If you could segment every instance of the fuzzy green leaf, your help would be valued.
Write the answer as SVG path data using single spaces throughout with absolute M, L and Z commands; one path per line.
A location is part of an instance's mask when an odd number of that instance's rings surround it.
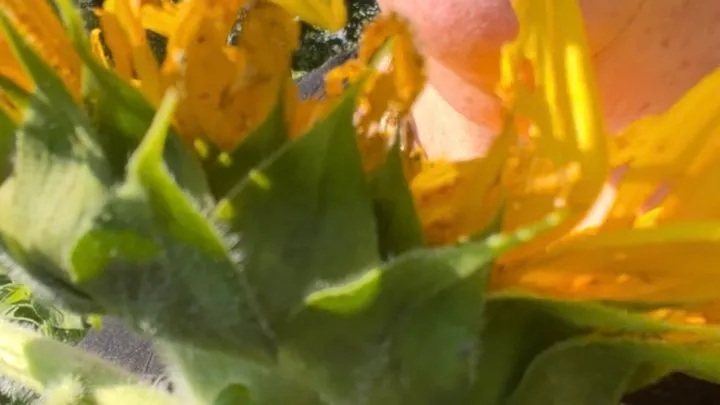
M 225 222 L 238 237 L 236 250 L 241 254 L 243 273 L 255 291 L 260 305 L 273 323 L 285 321 L 290 313 L 302 307 L 304 294 L 310 289 L 320 285 L 339 282 L 378 263 L 377 241 L 369 190 L 363 170 L 352 121 L 356 89 L 348 93 L 337 108 L 305 135 L 286 144 L 273 157 L 251 171 L 244 182 L 220 206 L 216 214 L 218 220 Z
M 178 95 L 173 91 L 169 91 L 166 96 L 145 138 L 131 157 L 128 164 L 128 177 L 130 182 L 137 182 L 147 196 L 153 208 L 155 216 L 162 224 L 168 234 L 178 239 L 205 251 L 209 254 L 225 257 L 228 252 L 221 236 L 212 224 L 198 209 L 176 182 L 163 160 L 165 147 L 169 134 L 170 122 L 178 100 Z
M 350 398 L 360 404 L 411 404 L 464 403 L 472 391 L 474 379 L 470 378 L 476 370 L 480 352 L 479 337 L 484 320 L 483 315 L 487 277 L 495 257 L 530 237 L 556 225 L 562 216 L 554 215 L 545 222 L 510 235 L 497 235 L 480 242 L 473 242 L 451 247 L 411 251 L 348 282 L 315 291 L 306 298 L 307 309 L 298 313 L 279 335 L 281 365 L 286 372 L 336 401 Z M 376 292 L 367 294 L 370 287 Z
M 584 332 L 585 331 L 543 311 L 541 307 L 533 305 L 535 303 L 522 300 L 507 300 L 495 299 L 490 296 L 487 301 L 483 315 L 484 324 L 480 337 L 479 354 L 475 374 L 475 381 L 471 396 L 471 403 L 494 405 L 504 404 L 508 397 L 519 383 L 526 369 L 537 355 L 558 342 Z
M 473 403 L 468 396 L 472 391 L 481 351 L 479 336 L 484 326 L 484 310 L 487 273 L 481 272 L 444 291 L 401 317 L 392 328 L 392 348 L 391 361 L 396 366 L 403 404 L 466 404 Z
M 79 275 L 77 283 L 110 312 L 128 320 L 136 326 L 171 340 L 188 342 L 203 347 L 234 350 L 254 355 L 266 350 L 268 337 L 262 326 L 263 319 L 253 305 L 248 286 L 233 262 L 220 234 L 177 183 L 165 165 L 163 152 L 168 133 L 169 122 L 176 99 L 172 91 L 167 97 L 146 137 L 129 160 L 127 181 L 115 193 L 77 244 L 71 255 L 73 266 Z
M 252 405 L 276 405 L 281 404 L 304 405 L 329 405 L 320 399 L 316 393 L 292 380 L 285 377 L 272 367 L 265 367 L 226 353 L 203 350 L 196 347 L 163 343 L 159 345 L 159 350 L 168 364 L 172 364 L 171 375 L 179 383 L 186 385 L 193 397 L 188 399 L 198 403 L 214 404 L 228 387 L 239 386 L 245 387 L 252 400 Z
M 169 235 L 162 223 L 158 224 L 150 202 L 138 189 L 136 184 L 128 183 L 110 200 L 89 230 L 75 247 L 72 256 L 75 267 L 94 266 L 97 258 L 110 257 L 96 277 L 84 279 L 77 285 L 89 293 L 107 312 L 125 320 L 136 328 L 162 339 L 209 349 L 241 353 L 263 362 L 271 351 L 262 321 L 235 266 L 226 256 L 220 257 Z M 139 240 L 148 247 L 146 253 L 157 251 L 157 255 L 132 254 L 124 256 L 123 246 L 129 246 Z M 133 236 L 123 241 L 127 235 Z
M 559 212 L 548 215 L 543 221 L 510 234 L 497 234 L 476 242 L 472 242 L 450 247 L 411 251 L 382 266 L 379 270 L 380 292 L 374 295 L 372 305 L 385 308 L 394 308 L 418 304 L 432 297 L 463 279 L 471 277 L 493 262 L 496 257 L 540 233 L 557 225 L 564 217 L 563 213 Z M 336 302 L 344 297 L 349 300 L 358 301 L 353 295 L 365 293 L 365 283 L 377 284 L 377 277 L 367 277 L 368 272 L 378 272 L 378 269 L 370 269 L 358 276 L 332 286 L 318 289 L 307 296 L 305 302 L 308 307 L 323 308 L 325 299 L 331 299 Z M 347 309 L 360 309 L 347 305 Z

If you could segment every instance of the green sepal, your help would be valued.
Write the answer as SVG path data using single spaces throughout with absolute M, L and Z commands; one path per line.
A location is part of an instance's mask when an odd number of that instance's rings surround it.
M 201 347 L 241 352 L 262 361 L 266 360 L 272 349 L 259 312 L 253 302 L 252 293 L 233 260 L 221 235 L 177 183 L 162 160 L 165 143 L 168 139 L 168 129 L 176 99 L 175 93 L 169 92 L 147 135 L 130 159 L 126 182 L 116 189 L 92 225 L 74 247 L 71 257 L 77 285 L 89 294 L 107 310 L 140 329 L 167 340 L 183 342 Z
M 608 335 L 640 334 L 649 333 L 654 334 L 676 332 L 683 332 L 695 334 L 710 339 L 720 339 L 720 330 L 702 325 L 687 325 L 670 323 L 659 319 L 655 319 L 644 314 L 617 306 L 595 301 L 553 299 L 552 297 L 544 297 L 517 290 L 494 293 L 488 299 L 499 306 L 514 303 L 513 305 L 523 305 L 548 314 L 562 320 L 569 325 L 586 330 L 596 330 Z
M 152 208 L 155 220 L 167 235 L 184 242 L 217 257 L 227 257 L 228 251 L 220 234 L 210 221 L 203 214 L 176 182 L 163 159 L 166 145 L 169 139 L 170 122 L 178 101 L 178 94 L 174 91 L 168 91 L 146 136 L 130 158 L 127 169 L 128 183 L 137 183 L 146 196 Z
M 243 273 L 254 290 L 259 304 L 273 325 L 282 323 L 294 312 L 302 308 L 304 296 L 308 291 L 330 283 L 337 283 L 378 263 L 377 240 L 369 188 L 363 168 L 352 121 L 357 91 L 356 86 L 349 90 L 337 107 L 303 136 L 288 142 L 273 156 L 251 171 L 246 178 L 225 200 L 220 202 L 215 215 L 218 221 L 227 224 L 230 232 L 237 235 L 236 251 L 240 254 Z
M 411 192 L 406 181 L 402 164 L 401 151 L 399 139 L 396 139 L 383 164 L 372 173 L 370 177 L 376 221 L 378 228 L 379 247 L 381 256 L 386 259 L 393 257 L 410 250 L 424 245 L 423 231 L 417 214 Z

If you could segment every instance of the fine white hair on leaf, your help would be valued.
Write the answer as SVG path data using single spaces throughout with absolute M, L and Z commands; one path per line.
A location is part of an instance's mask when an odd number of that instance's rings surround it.
M 37 402 L 38 405 L 74 405 L 82 403 L 83 400 L 87 393 L 86 388 L 81 379 L 75 376 L 69 375 L 50 385 L 48 387 L 46 391 Z
M 38 398 L 37 394 L 31 390 L 14 381 L 0 375 L 0 400 L 9 399 L 11 404 L 30 404 Z

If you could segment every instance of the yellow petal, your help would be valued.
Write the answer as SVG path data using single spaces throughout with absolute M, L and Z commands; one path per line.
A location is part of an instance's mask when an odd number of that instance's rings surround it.
M 354 118 L 365 169 L 368 173 L 382 163 L 397 134 L 405 132 L 406 117 L 425 84 L 424 60 L 416 48 L 407 22 L 396 14 L 389 13 L 381 15 L 366 27 L 361 37 L 357 59 L 351 60 L 329 72 L 325 77 L 327 95 L 339 97 L 343 93 L 346 86 L 363 78 L 362 88 L 358 97 L 356 113 Z
M 91 49 L 93 54 L 97 59 L 101 63 L 108 69 L 112 69 L 112 61 L 110 55 L 106 51 L 104 42 L 102 38 L 103 34 L 101 28 L 96 28 L 91 31 L 90 36 L 90 41 Z
M 368 25 L 362 34 L 359 51 L 359 62 L 373 72 L 365 81 L 359 108 L 358 126 L 360 133 L 368 133 L 372 126 L 380 125 L 387 112 L 398 115 L 400 119 L 407 113 L 422 90 L 425 83 L 424 59 L 416 48 L 408 23 L 393 12 L 381 15 Z
M 412 179 L 410 185 L 417 211 L 428 243 L 432 245 L 443 245 L 453 243 L 464 237 L 472 236 L 485 230 L 495 220 L 503 196 L 500 190 L 500 178 L 510 144 L 514 138 L 509 132 L 497 139 L 486 156 L 472 160 L 456 162 L 443 161 L 426 163 Z
M 115 14 L 104 12 L 99 12 L 98 17 L 102 30 L 105 43 L 112 54 L 111 63 L 112 67 L 116 74 L 128 82 L 133 79 L 134 74 L 134 70 L 132 54 L 132 46 L 119 20 Z M 93 47 L 99 48 L 99 51 L 104 55 L 102 48 L 102 44 L 98 44 Z M 103 57 L 104 61 L 109 59 Z
M 683 180 L 676 183 L 663 203 L 659 208 L 656 223 L 663 223 L 680 220 L 720 220 L 720 188 L 718 188 L 718 179 L 720 179 L 720 159 L 718 159 L 700 173 L 689 175 Z M 709 135 L 716 139 L 720 136 L 720 130 Z
M 168 82 L 178 85 L 182 96 L 176 114 L 181 133 L 188 140 L 207 138 L 218 144 L 228 142 L 223 126 L 223 115 L 220 108 L 227 108 L 227 90 L 236 77 L 238 68 L 236 62 L 229 57 L 223 46 L 226 40 L 226 32 L 219 32 L 213 17 L 213 12 L 206 3 L 200 0 L 188 0 L 183 3 L 178 15 L 177 30 L 169 37 L 166 60 L 163 66 L 163 72 Z
M 697 85 L 663 115 L 656 117 L 648 117 L 636 123 L 613 139 L 611 153 L 613 164 L 617 166 L 625 165 L 626 169 L 618 186 L 617 197 L 603 228 L 618 228 L 630 226 L 644 211 L 645 205 L 656 206 L 661 202 L 650 200 L 661 187 L 668 188 L 670 195 L 660 209 L 661 213 L 657 219 L 661 221 L 682 218 L 717 218 L 720 205 L 720 194 L 716 193 L 714 183 L 720 174 L 720 105 L 717 101 L 717 96 L 720 92 L 720 68 Z
M 122 59 L 117 61 L 116 65 L 121 75 L 128 75 L 123 70 L 128 69 L 128 58 L 131 58 L 132 67 L 130 71 L 136 74 L 141 84 L 141 90 L 151 103 L 158 106 L 165 92 L 165 87 L 160 74 L 160 68 L 148 43 L 145 29 L 142 24 L 140 13 L 140 3 L 132 0 L 113 0 L 105 3 L 103 9 L 99 14 L 107 42 L 113 52 L 113 60 L 116 49 Z M 131 72 L 131 77 L 135 77 Z
M 363 79 L 354 118 L 365 171 L 369 173 L 385 160 L 389 147 L 394 141 L 396 134 L 403 132 L 406 115 L 425 84 L 424 62 L 413 41 L 407 22 L 395 14 L 383 14 L 367 26 L 361 38 L 358 58 L 350 60 L 327 73 L 325 77 L 325 99 L 321 100 L 291 101 L 286 107 L 286 114 L 293 137 L 300 135 L 309 129 L 312 124 L 330 110 L 343 95 L 348 85 Z
M 236 48 L 227 45 L 227 36 L 238 9 L 228 8 L 226 3 L 214 4 L 201 0 L 187 0 L 179 8 L 177 30 L 169 37 L 168 54 L 163 70 L 167 81 L 179 85 L 183 96 L 177 111 L 178 125 L 183 136 L 189 140 L 205 138 L 226 151 L 232 149 L 251 131 L 261 124 L 278 101 L 282 86 L 289 75 L 291 54 L 299 41 L 299 27 L 290 14 L 281 8 L 268 2 L 260 1 L 247 12 Z
M 237 45 L 246 55 L 251 65 L 249 68 L 252 72 L 244 72 L 248 75 L 259 77 L 265 76 L 272 77 L 284 76 L 290 69 L 291 54 L 299 45 L 299 26 L 286 11 L 268 2 L 261 1 L 248 11 L 242 23 L 242 30 Z
M 177 18 L 178 7 L 175 3 L 169 0 L 159 0 L 155 1 L 148 1 L 143 3 L 140 8 L 140 12 L 142 24 L 145 29 L 152 31 L 165 37 L 169 37 L 177 28 L 178 16 Z
M 538 220 L 558 206 L 565 206 L 573 213 L 568 221 L 506 256 L 505 261 L 516 260 L 541 249 L 551 241 L 570 231 L 582 220 L 598 197 L 607 176 L 608 166 L 606 150 L 606 136 L 580 10 L 575 0 L 514 0 L 513 4 L 520 22 L 520 30 L 517 40 L 503 49 L 503 73 L 501 94 L 512 109 L 518 112 L 519 117 L 530 120 L 531 154 L 519 153 L 534 158 L 508 177 L 514 178 L 503 225 L 509 230 Z M 533 77 L 527 78 L 528 64 Z
M 347 14 L 345 4 L 345 0 L 269 0 L 287 10 L 291 14 L 311 24 L 334 32 L 343 28 L 347 22 Z
M 664 225 L 656 228 L 604 232 L 555 245 L 545 256 L 509 267 L 501 267 L 494 273 L 493 288 L 500 290 L 508 288 L 524 288 L 543 293 L 566 298 L 668 303 L 696 303 L 720 298 L 720 292 L 717 288 L 720 276 L 717 270 L 720 265 L 720 223 L 697 222 Z

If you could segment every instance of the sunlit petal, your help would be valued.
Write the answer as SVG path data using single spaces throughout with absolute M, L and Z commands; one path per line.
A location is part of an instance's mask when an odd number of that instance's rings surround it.
M 517 0 L 513 2 L 521 27 L 517 40 L 504 49 L 503 76 L 501 93 L 508 104 L 515 107 L 520 117 L 530 120 L 531 154 L 522 154 L 524 162 L 516 167 L 516 173 L 509 176 L 513 181 L 504 222 L 506 228 L 511 229 L 537 220 L 559 206 L 568 207 L 573 214 L 569 221 L 510 254 L 504 260 L 512 260 L 537 251 L 554 239 L 569 231 L 581 221 L 598 197 L 607 176 L 606 136 L 580 10 L 575 0 Z
M 716 288 L 720 279 L 720 222 L 697 222 L 664 225 L 656 228 L 611 231 L 582 237 L 557 245 L 544 255 L 512 267 L 499 268 L 494 277 L 495 288 L 525 288 L 556 296 L 576 298 L 667 303 L 694 303 L 720 299 L 720 291 Z

